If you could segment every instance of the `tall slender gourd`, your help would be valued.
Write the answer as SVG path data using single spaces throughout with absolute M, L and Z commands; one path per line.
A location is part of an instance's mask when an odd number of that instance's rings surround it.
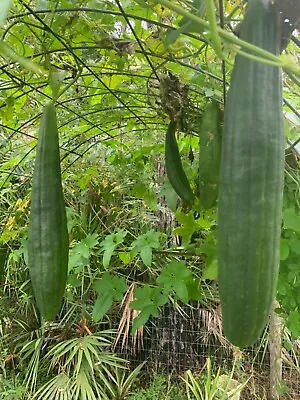
M 249 346 L 259 339 L 267 323 L 272 301 L 275 295 L 279 264 L 279 242 L 280 238 L 284 166 L 284 148 L 282 98 L 282 73 L 279 68 L 258 62 L 237 54 L 232 75 L 230 88 L 225 110 L 220 181 L 218 219 L 218 236 L 219 288 L 222 307 L 224 333 L 233 344 L 241 348 Z M 263 0 L 249 0 L 245 16 L 241 26 L 240 38 L 274 54 L 279 56 L 280 34 L 276 12 L 272 4 Z
M 199 168 L 199 185 L 200 201 L 202 206 L 205 210 L 209 209 L 215 205 L 218 196 L 220 164 L 221 158 L 221 131 L 222 113 L 217 102 L 211 101 L 205 109 L 202 117 L 199 135 L 200 139 Z
M 59 146 L 56 111 L 53 102 L 49 102 L 44 108 L 39 132 L 32 186 L 31 208 L 28 232 L 28 261 L 31 280 L 37 304 L 42 317 L 46 320 L 53 320 L 60 309 L 65 289 L 68 269 L 68 254 L 69 248 L 66 213 L 61 178 Z
M 0 283 L 2 283 L 4 279 L 4 274 L 7 261 L 9 252 L 9 248 L 7 244 L 1 244 L 0 247 Z

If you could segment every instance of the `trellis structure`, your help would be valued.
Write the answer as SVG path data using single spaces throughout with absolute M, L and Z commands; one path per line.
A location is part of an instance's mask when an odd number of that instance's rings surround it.
M 62 117 L 60 127 L 63 136 L 67 136 L 69 127 L 75 128 L 80 123 L 83 127 L 62 144 L 65 170 L 98 143 L 130 133 L 140 135 L 151 132 L 164 132 L 168 119 L 165 110 L 169 107 L 162 95 L 164 89 L 171 90 L 170 86 L 162 87 L 163 78 L 169 73 L 174 74 L 182 84 L 188 86 L 188 101 L 185 105 L 186 133 L 191 134 L 197 130 L 195 118 L 200 114 L 206 98 L 213 97 L 222 102 L 226 89 L 230 67 L 217 61 L 206 34 L 194 32 L 197 28 L 177 33 L 179 17 L 165 7 L 158 5 L 153 8 L 145 3 L 141 6 L 136 2 L 130 2 L 124 6 L 118 1 L 103 1 L 95 7 L 84 7 L 84 2 L 52 2 L 48 2 L 48 9 L 37 8 L 38 3 L 20 0 L 16 2 L 3 30 L 3 40 L 18 54 L 35 62 L 60 72 L 65 84 L 75 81 L 57 104 Z M 50 95 L 47 85 L 47 76 L 38 76 L 15 63 L 3 61 L 1 67 L 1 89 L 4 101 L 1 107 L 4 114 L 12 115 L 11 121 L 1 120 L 6 140 L 19 142 L 22 137 L 34 140 L 32 132 L 39 115 L 34 112 Z M 225 29 L 231 30 L 243 11 L 233 1 L 230 7 L 232 22 L 223 9 L 222 22 L 227 17 Z M 15 100 L 25 103 L 26 111 L 23 116 L 13 114 Z M 299 113 L 285 97 L 285 104 L 299 119 Z M 293 39 L 297 46 L 298 40 L 296 35 Z M 7 173 L 14 173 L 13 169 L 8 169 Z M 175 42 L 172 35 L 179 36 Z

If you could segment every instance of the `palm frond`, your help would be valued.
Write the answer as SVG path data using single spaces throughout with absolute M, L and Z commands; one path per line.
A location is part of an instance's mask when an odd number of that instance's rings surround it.
M 116 348 L 122 336 L 121 349 L 122 351 L 126 345 L 126 348 L 129 343 L 130 329 L 133 319 L 139 315 L 140 311 L 129 308 L 131 303 L 134 299 L 134 291 L 136 284 L 132 283 L 129 288 L 125 294 L 121 303 L 121 309 L 123 306 L 123 312 L 117 330 L 117 334 L 115 340 L 113 344 L 113 348 Z M 137 349 L 143 348 L 143 327 L 140 327 L 135 333 L 132 337 L 132 348 L 134 355 Z
M 71 385 L 71 380 L 69 376 L 62 372 L 44 384 L 34 395 L 32 399 L 35 400 L 72 400 Z

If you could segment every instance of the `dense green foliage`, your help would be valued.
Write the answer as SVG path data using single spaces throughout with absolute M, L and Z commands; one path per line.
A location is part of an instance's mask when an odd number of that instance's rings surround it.
M 225 62 L 216 57 L 210 28 L 153 1 L 69 0 L 4 1 L 0 13 L 1 30 L 0 113 L 0 149 L 1 225 L 0 246 L 8 249 L 2 278 L 0 304 L 0 365 L 3 373 L 0 377 L 1 392 L 8 398 L 44 398 L 48 392 L 51 398 L 67 393 L 75 398 L 151 398 L 152 393 L 168 392 L 168 383 L 137 388 L 135 379 L 142 371 L 130 372 L 124 360 L 118 359 L 112 350 L 114 339 L 120 347 L 132 340 L 137 349 L 149 320 L 153 321 L 170 301 L 180 309 L 180 304 L 198 302 L 202 308 L 218 309 L 217 206 L 205 210 L 197 196 L 192 208 L 183 204 L 169 182 L 165 169 L 165 137 L 171 116 L 178 116 L 177 144 L 183 170 L 194 193 L 198 194 L 200 157 L 205 141 L 198 137 L 204 127 L 203 114 L 210 102 L 224 103 L 238 40 L 232 33 L 230 41 L 221 33 Z M 62 177 L 69 238 L 69 256 L 66 287 L 62 307 L 54 322 L 42 324 L 29 273 L 28 246 L 28 227 L 35 152 L 42 112 L 54 92 Z M 280 274 L 278 288 L 279 312 L 295 338 L 300 335 L 299 312 L 300 299 L 297 293 L 300 233 L 298 162 L 295 158 L 292 170 L 287 164 L 282 230 Z M 288 69 L 283 82 L 285 125 L 285 137 L 291 144 L 299 138 L 299 104 L 297 76 Z M 238 0 L 224 1 L 224 31 L 231 32 L 244 15 L 244 7 Z M 207 18 L 202 1 L 172 1 L 172 6 L 178 5 L 203 20 Z M 289 65 L 295 66 L 297 46 L 291 42 L 286 51 L 290 58 Z M 186 391 L 184 385 L 170 390 L 174 399 Z M 209 180 L 215 185 L 215 162 Z M 48 241 L 58 238 L 53 228 Z

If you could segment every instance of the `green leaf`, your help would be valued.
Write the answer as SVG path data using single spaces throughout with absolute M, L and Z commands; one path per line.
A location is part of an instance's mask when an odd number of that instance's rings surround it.
M 138 329 L 146 324 L 146 323 L 149 319 L 151 315 L 156 316 L 157 316 L 157 309 L 153 306 L 146 306 L 145 309 L 142 310 L 138 316 L 133 319 L 132 326 L 132 335 L 134 335 L 137 329 Z
M 207 265 L 203 272 L 202 279 L 205 280 L 216 280 L 218 276 L 218 264 L 217 259 L 213 259 L 211 263 Z
M 113 298 L 115 301 L 119 301 L 123 299 L 124 293 L 128 290 L 128 286 L 126 283 L 124 278 L 120 276 L 114 276 L 112 279 L 111 283 L 112 289 Z
M 149 189 L 149 185 L 143 184 L 145 183 L 138 182 L 133 188 L 131 191 L 132 195 L 133 195 L 137 198 L 143 199 L 147 206 L 151 209 L 155 210 L 157 207 L 157 197 L 155 193 L 151 190 Z
M 69 256 L 68 270 L 77 273 L 81 272 L 89 263 L 89 259 L 90 253 L 89 249 L 86 247 L 83 241 L 82 241 L 78 243 L 71 249 L 70 258 Z
M 104 251 L 103 256 L 103 265 L 106 270 L 109 266 L 110 261 L 113 254 L 118 245 L 120 245 L 124 240 L 127 234 L 127 232 L 123 230 L 119 231 L 106 236 L 106 237 L 100 244 L 101 248 L 100 252 Z
M 103 275 L 102 279 L 98 280 L 93 283 L 93 287 L 94 289 L 98 294 L 98 296 L 102 296 L 103 294 L 108 293 L 112 295 L 114 301 L 115 300 L 121 300 L 124 294 L 124 293 L 128 288 L 128 287 L 125 280 L 122 276 L 114 276 L 107 272 L 106 271 Z
M 133 334 L 138 328 L 142 326 L 147 322 L 151 315 L 157 318 L 158 314 L 158 309 L 168 301 L 168 294 L 162 291 L 157 287 L 151 287 L 148 285 L 144 285 L 146 286 L 135 288 L 134 294 L 135 300 L 130 305 L 131 308 L 141 311 L 137 317 L 133 321 L 132 330 Z
M 179 197 L 170 183 L 168 179 L 166 182 L 165 181 L 160 192 L 160 196 L 164 196 L 167 205 L 170 209 L 172 211 L 175 213 L 177 208 L 177 204 Z
M 287 277 L 289 282 L 290 282 L 295 286 L 297 285 L 297 281 L 299 277 L 299 273 L 300 273 L 298 264 L 288 264 L 288 275 Z
M 131 253 L 129 252 L 122 252 L 118 253 L 120 260 L 126 265 L 128 265 L 132 260 Z
M 93 234 L 87 234 L 87 235 L 82 241 L 86 246 L 89 250 L 90 250 L 96 247 L 99 243 L 99 236 L 95 233 Z
M 183 30 L 184 29 L 180 28 L 175 30 L 173 29 L 168 29 L 167 33 L 166 31 L 165 44 L 167 46 L 169 46 L 174 43 L 178 39 L 180 35 L 183 31 Z
M 199 252 L 204 254 L 205 256 L 206 261 L 206 265 L 210 265 L 213 261 L 217 259 L 217 251 L 216 240 L 213 234 L 208 234 L 202 242 L 199 248 Z
M 98 234 L 89 234 L 73 247 L 69 259 L 69 271 L 75 269 L 79 273 L 84 267 L 88 265 L 91 252 L 98 244 Z
M 106 292 L 102 295 L 98 297 L 94 305 L 92 313 L 93 320 L 96 322 L 100 321 L 105 314 L 110 308 L 112 305 L 113 301 L 113 297 L 110 293 Z
M 191 211 L 187 214 L 183 212 L 180 210 L 178 210 L 175 215 L 175 216 L 178 221 L 178 222 L 182 224 L 180 227 L 175 228 L 173 232 L 176 234 L 180 235 L 182 238 L 182 244 L 184 247 L 188 245 L 193 234 L 194 233 L 198 230 L 198 225 L 194 218 L 193 211 Z
M 291 250 L 295 253 L 299 255 L 300 255 L 300 239 L 296 238 L 294 238 L 289 240 L 288 239 L 288 244 Z
M 105 250 L 103 256 L 103 265 L 106 270 L 109 266 L 110 261 L 114 251 L 116 247 L 116 246 L 113 242 L 109 243 L 107 240 L 107 243 L 105 245 Z
M 186 281 L 186 285 L 188 292 L 188 296 L 189 300 L 199 301 L 200 300 L 203 298 L 203 294 L 201 290 L 201 284 L 200 279 L 192 277 Z
M 295 213 L 295 209 L 294 207 L 290 207 L 290 208 L 285 209 L 283 213 L 283 225 L 284 229 L 290 229 L 294 231 L 299 232 L 300 230 L 300 216 Z
M 113 276 L 107 272 L 105 272 L 101 280 L 98 280 L 93 283 L 93 289 L 97 292 L 98 296 L 92 312 L 93 318 L 96 322 L 100 320 L 105 314 L 111 306 L 113 301 L 119 301 L 123 299 L 124 293 L 128 290 L 128 286 L 126 283 L 124 278 L 120 276 Z
M 289 240 L 287 239 L 281 239 L 280 242 L 280 260 L 283 261 L 287 259 L 289 255 Z
M 185 303 L 188 303 L 189 299 L 188 293 L 189 295 L 189 293 L 185 282 L 181 281 L 178 281 L 174 283 L 173 288 L 175 293 L 177 297 Z
M 278 285 L 277 290 L 280 295 L 285 296 L 287 293 L 287 287 L 286 283 L 281 281 L 280 279 L 278 282 Z
M 119 230 L 121 231 L 118 231 L 115 235 L 114 239 L 116 244 L 118 245 L 122 243 L 123 243 L 124 240 L 127 234 L 127 232 L 123 230 Z
M 160 232 L 156 232 L 153 230 L 149 230 L 145 235 L 146 240 L 148 245 L 152 247 L 153 248 L 158 248 L 160 247 L 160 243 L 159 241 L 161 234 Z
M 165 291 L 169 292 L 173 291 L 179 299 L 186 303 L 189 301 L 188 295 L 188 291 L 185 280 L 191 276 L 192 272 L 188 269 L 183 261 L 172 261 L 163 269 L 161 273 L 156 280 L 159 285 L 162 286 Z
M 161 234 L 160 232 L 156 232 L 153 230 L 151 230 L 146 233 L 139 236 L 132 244 L 132 252 L 136 251 L 141 254 L 140 255 L 142 259 L 146 266 L 150 266 L 152 262 L 152 248 L 158 248 L 160 247 L 160 243 L 159 241 Z
M 140 251 L 140 255 L 142 259 L 142 260 L 146 266 L 151 266 L 152 260 L 152 248 L 149 246 L 145 245 Z
M 298 338 L 300 335 L 300 317 L 299 312 L 298 310 L 295 310 L 291 311 L 288 317 L 287 324 L 288 328 L 291 332 L 294 338 Z
M 152 303 L 148 304 L 145 304 L 138 315 L 134 320 L 133 323 L 133 327 L 136 326 L 140 327 L 141 326 L 145 324 L 147 322 L 151 315 L 155 316 L 157 314 L 158 308 Z M 138 322 L 139 320 L 139 324 Z
M 68 284 L 75 288 L 78 287 L 80 287 L 82 283 L 81 280 L 78 279 L 77 274 L 71 273 L 73 274 L 69 274 L 68 279 Z
M 80 254 L 82 257 L 88 260 L 90 256 L 90 250 L 83 241 L 82 241 L 75 246 L 73 250 Z
M 147 307 L 152 305 L 157 308 L 163 305 L 167 302 L 168 298 L 168 294 L 163 291 L 157 287 L 152 287 L 149 285 L 144 285 L 143 287 L 139 287 L 135 289 L 134 294 L 135 300 L 130 304 L 131 308 L 138 310 L 142 310 Z

